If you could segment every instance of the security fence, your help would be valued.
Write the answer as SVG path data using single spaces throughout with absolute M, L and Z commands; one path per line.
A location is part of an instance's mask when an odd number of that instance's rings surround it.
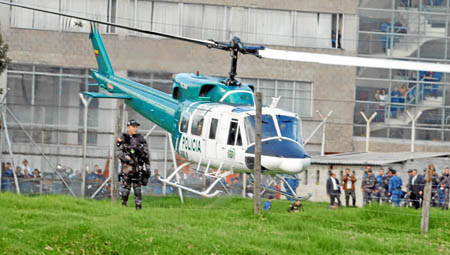
M 36 178 L 32 177 L 17 177 L 18 186 L 18 190 L 13 176 L 2 176 L 1 181 L 1 192 L 8 192 L 19 193 L 26 195 L 47 195 L 52 194 L 69 195 L 73 192 L 75 196 L 80 197 L 81 193 L 82 180 L 81 176 L 63 176 L 65 183 L 55 174 L 45 173 L 41 176 Z M 85 191 L 85 197 L 99 200 L 111 198 L 111 189 L 112 183 L 110 179 L 100 174 L 96 179 L 86 180 Z M 178 194 L 178 188 L 163 184 L 154 174 L 142 189 L 144 195 L 158 196 Z M 226 196 L 230 195 L 239 196 L 243 194 L 243 188 L 242 179 L 235 174 L 233 178 L 223 179 L 214 187 L 213 191 L 217 190 L 221 191 L 219 194 Z M 197 190 L 204 190 L 210 185 L 212 180 L 207 178 L 203 179 L 195 174 L 185 175 L 181 174 L 179 183 L 189 188 Z M 195 197 L 199 196 L 188 192 L 183 192 L 183 196 Z M 119 197 L 121 192 L 121 184 L 119 181 L 117 185 L 119 192 Z

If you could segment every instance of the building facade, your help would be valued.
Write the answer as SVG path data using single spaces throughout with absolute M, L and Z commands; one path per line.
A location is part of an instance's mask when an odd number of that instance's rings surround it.
M 344 55 L 357 55 L 357 0 L 330 0 L 280 1 L 164 0 L 153 1 L 147 0 L 44 0 L 40 1 L 13 1 L 111 22 L 201 39 L 227 40 L 232 36 L 239 36 L 243 42 L 250 44 L 263 44 L 271 48 Z M 66 18 L 0 5 L 1 34 L 10 47 L 9 53 L 12 63 L 1 79 L 1 87 L 9 89 L 6 103 L 22 125 L 31 135 L 34 141 L 45 153 L 53 164 L 59 164 L 76 169 L 81 169 L 83 126 L 83 106 L 78 94 L 84 91 L 97 89 L 89 84 L 93 82 L 89 76 L 89 69 L 96 68 L 95 58 L 88 38 L 89 24 Z M 260 59 L 250 56 L 239 58 L 238 78 L 254 84 L 257 89 L 263 92 L 265 104 L 269 104 L 274 96 L 282 96 L 278 107 L 296 112 L 303 118 L 303 137 L 307 138 L 320 122 L 317 110 L 324 114 L 334 111 L 327 124 L 327 136 L 326 151 L 333 152 L 352 151 L 353 120 L 356 68 Z M 205 47 L 174 40 L 139 34 L 125 30 L 99 25 L 104 42 L 116 73 L 170 94 L 173 75 L 180 72 L 200 72 L 207 75 L 226 76 L 229 71 L 230 59 L 227 52 L 210 50 Z M 88 167 L 98 163 L 102 169 L 113 152 L 113 132 L 117 101 L 93 99 L 89 106 L 88 123 Z M 7 115 L 7 123 L 13 146 L 14 159 L 8 158 L 6 146 L 3 146 L 4 161 L 12 160 L 17 164 L 26 157 L 32 166 L 47 171 L 49 166 L 29 140 L 12 117 Z M 166 135 L 161 130 L 156 129 L 149 138 L 151 149 L 152 168 L 171 168 L 170 155 L 167 151 Z M 141 132 L 149 131 L 153 124 L 139 116 L 130 109 L 126 109 L 124 119 L 135 118 L 142 123 Z M 320 135 L 316 134 L 306 147 L 312 155 L 320 152 Z
M 420 113 L 416 127 L 417 151 L 448 151 L 450 138 L 450 122 L 449 74 L 436 72 L 395 70 L 385 69 L 358 68 L 355 83 L 354 138 L 354 151 L 364 151 L 364 140 L 366 123 L 360 112 L 364 112 L 368 116 L 377 112 L 371 127 L 372 144 L 371 151 L 409 151 L 411 132 L 411 119 L 408 114 L 415 118 Z M 384 0 L 380 1 L 360 0 L 358 4 L 359 28 L 358 56 L 388 58 L 415 61 L 448 63 L 449 57 L 449 1 L 445 0 L 430 1 L 426 0 Z

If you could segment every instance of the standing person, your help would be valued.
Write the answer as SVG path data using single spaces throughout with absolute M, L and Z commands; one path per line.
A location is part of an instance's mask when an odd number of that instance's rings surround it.
M 39 178 L 40 178 L 40 172 L 36 167 L 33 171 L 32 178 L 36 179 Z
M 448 210 L 449 206 L 449 202 L 450 180 L 450 172 L 449 168 L 446 168 L 443 174 L 440 178 L 440 188 L 444 194 L 444 201 L 442 205 L 442 209 Z
M 423 181 L 422 177 L 418 174 L 416 169 L 414 169 L 412 173 L 411 187 L 410 194 L 410 199 L 412 202 L 413 207 L 417 209 L 421 207 L 421 203 L 423 191 Z
M 352 174 L 351 176 L 350 173 L 350 169 L 348 168 L 345 169 L 345 174 L 342 178 L 343 187 L 345 195 L 346 205 L 346 207 L 349 207 L 349 201 L 350 195 L 352 198 L 352 202 L 354 208 L 356 205 L 355 186 L 355 184 L 357 181 L 356 177 Z
M 405 198 L 406 203 L 405 204 L 406 207 L 410 207 L 413 199 L 411 198 L 412 194 L 412 180 L 414 176 L 413 174 L 413 170 L 411 169 L 407 171 L 408 175 L 408 181 L 406 186 L 407 192 Z
M 126 206 L 128 201 L 129 194 L 132 186 L 135 196 L 135 204 L 136 210 L 140 210 L 142 207 L 142 194 L 141 185 L 146 185 L 150 176 L 150 163 L 147 143 L 144 137 L 138 133 L 138 128 L 140 125 L 136 120 L 130 120 L 127 124 L 127 133 L 125 133 L 117 140 L 118 152 L 118 158 L 121 160 L 122 166 L 121 174 L 122 178 L 122 205 Z
M 32 192 L 35 193 L 35 194 L 40 192 L 40 186 L 41 182 L 40 177 L 41 179 L 40 172 L 36 167 L 33 171 L 32 177 L 33 181 Z
M 373 174 L 371 169 L 368 169 L 367 174 L 368 174 L 365 178 L 364 176 L 361 184 L 361 188 L 363 193 L 363 205 L 367 205 L 368 203 L 372 201 L 374 194 L 375 196 L 375 192 L 377 181 L 377 180 Z
M 402 194 L 402 190 L 401 189 L 402 185 L 402 181 L 401 178 L 396 175 L 396 170 L 395 170 L 391 168 L 389 170 L 390 175 L 392 176 L 389 181 L 389 186 L 388 191 L 389 195 L 392 195 L 392 200 L 395 206 L 400 206 L 400 202 Z
M 363 175 L 363 177 L 367 177 L 368 175 L 368 171 L 372 169 L 371 168 L 370 166 L 367 166 Z
M 335 200 L 337 200 L 338 204 L 337 204 L 340 208 L 341 206 L 340 196 L 341 192 L 338 179 L 337 180 L 336 175 L 335 173 L 331 171 L 330 173 L 330 177 L 327 181 L 326 190 L 327 188 L 327 193 L 330 198 L 330 208 L 336 208 Z
M 27 173 L 31 173 L 31 168 L 29 167 L 27 159 L 25 159 L 22 161 L 22 165 L 20 167 L 23 173 L 24 172 L 25 172 L 26 169 Z
M 388 177 L 389 176 L 385 175 L 383 167 L 379 169 L 379 173 L 376 177 L 377 181 L 375 192 L 376 196 L 376 201 L 379 203 L 387 201 L 386 199 L 388 186 L 388 181 L 389 183 Z
M 374 98 L 376 101 L 380 101 L 380 91 L 381 90 L 377 89 L 375 95 L 374 94 Z
M 430 164 L 427 171 L 430 170 L 431 170 L 432 176 L 432 181 L 431 200 L 431 206 L 435 207 L 439 207 L 440 206 L 439 199 L 439 192 L 438 188 L 439 182 L 439 177 L 434 167 L 434 165 Z
M 11 168 L 11 164 L 10 162 L 6 162 L 4 167 L 2 175 L 1 186 L 2 191 L 10 191 L 11 189 L 11 182 L 14 176 L 13 170 Z

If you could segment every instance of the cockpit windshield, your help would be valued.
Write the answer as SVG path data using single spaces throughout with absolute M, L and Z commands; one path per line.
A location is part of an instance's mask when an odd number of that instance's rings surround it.
M 252 93 L 248 92 L 236 92 L 228 94 L 224 99 L 220 100 L 224 103 L 227 103 L 237 105 L 245 105 L 252 106 L 254 105 L 254 101 Z
M 290 138 L 300 143 L 302 143 L 301 139 L 300 130 L 299 120 L 296 118 L 288 116 L 280 115 L 276 116 L 279 127 L 281 134 L 281 136 L 285 137 Z
M 270 137 L 276 137 L 278 136 L 273 119 L 271 115 L 262 115 L 262 135 L 261 139 L 262 139 Z M 255 143 L 255 135 L 256 137 L 255 128 L 255 116 L 249 116 L 245 118 L 245 128 L 248 141 L 249 144 Z

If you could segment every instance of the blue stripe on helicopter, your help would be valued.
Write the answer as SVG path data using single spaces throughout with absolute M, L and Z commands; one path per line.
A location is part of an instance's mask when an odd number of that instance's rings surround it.
M 285 139 L 280 139 L 276 139 L 268 140 L 262 142 L 262 155 L 266 156 L 270 156 L 284 158 L 311 158 L 305 151 L 303 147 L 297 143 L 293 141 Z M 246 153 L 254 154 L 254 145 L 247 148 Z

